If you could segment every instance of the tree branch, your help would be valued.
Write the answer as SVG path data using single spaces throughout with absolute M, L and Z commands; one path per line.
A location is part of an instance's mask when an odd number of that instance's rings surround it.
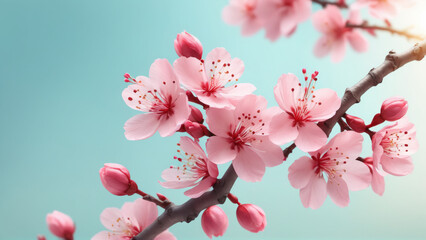
M 398 35 L 406 37 L 408 39 L 422 40 L 425 38 L 424 37 L 417 35 L 406 32 L 408 31 L 397 30 L 390 27 L 385 27 L 373 25 L 368 25 L 366 22 L 362 24 L 353 24 L 347 23 L 346 26 L 348 28 L 355 28 L 367 30 L 375 30 L 389 32 L 389 33 Z
M 346 8 L 350 7 L 344 2 L 346 1 L 334 1 L 318 0 L 312 0 L 313 3 L 316 3 L 320 5 L 324 8 L 328 5 L 332 5 L 336 6 L 340 8 Z
M 232 164 L 222 178 L 218 180 L 214 186 L 212 191 L 204 193 L 201 197 L 195 199 L 191 199 L 181 205 L 175 206 L 171 206 L 150 225 L 132 240 L 152 240 L 159 234 L 167 229 L 176 223 L 185 221 L 189 223 L 196 218 L 201 211 L 213 205 L 225 203 L 226 198 L 237 178 L 235 171 Z M 426 53 L 426 40 L 419 44 L 417 44 L 411 49 L 400 54 L 391 51 L 381 65 L 371 70 L 362 80 L 352 87 L 347 89 L 342 99 L 341 105 L 334 116 L 328 120 L 318 124 L 321 128 L 328 136 L 337 122 L 352 105 L 359 102 L 361 97 L 368 89 L 381 83 L 384 77 L 401 67 L 407 63 L 416 60 L 422 60 Z M 284 150 L 284 154 L 289 154 L 296 147 L 292 145 Z

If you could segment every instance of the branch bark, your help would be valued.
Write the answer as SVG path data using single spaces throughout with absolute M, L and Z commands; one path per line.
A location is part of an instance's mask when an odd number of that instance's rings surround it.
M 191 199 L 181 205 L 171 205 L 149 226 L 136 236 L 132 240 L 152 240 L 159 234 L 167 229 L 176 223 L 185 221 L 189 223 L 196 218 L 201 211 L 213 205 L 224 203 L 228 194 L 233 186 L 237 178 L 235 171 L 232 164 L 222 178 L 218 180 L 214 186 L 212 191 L 204 193 L 201 197 L 195 199 Z M 416 45 L 408 51 L 398 54 L 392 51 L 387 55 L 385 60 L 379 67 L 371 69 L 366 77 L 365 77 L 355 85 L 347 89 L 342 99 L 341 106 L 333 117 L 326 121 L 318 124 L 321 128 L 328 136 L 338 121 L 353 104 L 359 103 L 362 95 L 370 88 L 377 85 L 382 82 L 385 76 L 403 66 L 407 63 L 415 60 L 419 61 L 423 59 L 426 54 L 426 40 L 421 43 Z M 284 151 L 284 154 L 289 155 L 295 146 L 292 145 Z
M 375 30 L 389 32 L 389 33 L 398 35 L 408 38 L 406 39 L 422 40 L 425 38 L 423 37 L 418 35 L 412 34 L 406 31 L 401 30 L 397 30 L 390 27 L 385 27 L 373 25 L 369 25 L 366 23 L 361 24 L 357 25 L 358 24 L 353 24 L 347 23 L 346 26 L 348 28 L 355 28 L 367 30 Z

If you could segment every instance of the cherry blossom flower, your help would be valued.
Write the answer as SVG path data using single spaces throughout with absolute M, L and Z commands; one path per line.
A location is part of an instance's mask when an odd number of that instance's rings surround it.
M 338 62 L 342 60 L 345 54 L 345 48 L 346 42 L 349 42 L 353 49 L 358 52 L 365 52 L 368 48 L 368 41 L 361 35 L 360 31 L 346 27 L 346 22 L 337 6 L 329 5 L 324 9 L 317 12 L 313 15 L 313 24 L 316 29 L 324 35 L 317 41 L 317 42 L 314 48 L 314 54 L 318 57 L 323 57 L 331 52 L 331 60 L 334 62 Z M 358 11 L 352 10 L 350 14 L 348 22 L 352 24 L 361 24 L 362 20 Z
M 273 117 L 270 128 L 270 138 L 273 143 L 280 145 L 285 144 L 294 140 L 297 147 L 306 152 L 314 151 L 325 145 L 327 138 L 326 134 L 314 122 L 323 121 L 333 116 L 340 105 L 341 101 L 336 92 L 330 89 L 323 89 L 315 90 L 316 76 L 316 71 L 309 82 L 305 76 L 305 84 L 303 88 L 295 74 L 283 74 L 278 80 L 278 82 L 274 89 L 275 98 L 283 112 Z
M 232 100 L 240 98 L 251 93 L 256 89 L 253 85 L 248 83 L 234 84 L 231 86 L 224 86 L 228 83 L 237 82 L 241 76 L 244 70 L 244 64 L 240 59 L 236 58 L 232 59 L 229 53 L 223 48 L 215 48 L 209 53 L 204 61 L 193 58 L 188 58 L 182 57 L 176 60 L 174 64 L 175 70 L 182 84 L 187 88 L 196 94 L 200 101 L 214 108 L 233 108 Z
M 289 173 L 288 177 L 291 185 L 295 188 L 300 189 L 300 197 L 303 205 L 307 208 L 317 209 L 323 204 L 328 194 L 336 205 L 343 207 L 349 205 L 349 194 L 348 190 L 355 191 L 363 189 L 368 187 L 371 181 L 371 175 L 368 167 L 363 163 L 355 159 L 361 154 L 363 137 L 362 135 L 353 131 L 346 131 L 337 134 L 330 142 L 319 150 L 315 152 L 310 153 L 311 157 L 304 156 L 296 160 L 289 168 Z M 327 183 L 324 177 L 327 176 Z
M 191 189 L 186 191 L 184 194 L 192 198 L 196 198 L 200 196 L 209 189 L 216 181 L 218 174 L 218 167 L 208 159 L 198 142 L 192 140 L 188 137 L 181 137 L 179 144 L 181 150 L 177 151 L 182 156 L 173 158 L 183 163 L 183 166 L 177 167 L 170 166 L 172 167 L 163 171 L 162 177 L 166 182 L 159 182 L 163 187 L 176 189 L 196 186 Z
M 376 169 L 381 169 L 390 174 L 398 176 L 404 176 L 412 172 L 414 166 L 412 165 L 411 155 L 417 151 L 418 147 L 418 143 L 416 137 L 416 132 L 414 124 L 410 123 L 407 118 L 403 118 L 392 125 L 386 126 L 377 132 L 372 138 L 373 158 L 373 164 Z
M 154 203 L 146 201 L 142 199 L 137 199 L 133 202 L 126 202 L 121 209 L 113 208 L 106 208 L 101 214 L 100 219 L 102 223 L 109 231 L 104 231 L 100 232 L 90 239 L 93 240 L 130 240 L 141 232 L 153 222 L 157 218 L 158 214 L 157 206 Z M 156 240 L 176 240 L 173 234 L 172 234 L 166 230 L 153 239 Z
M 408 6 L 413 2 L 409 0 L 358 0 L 358 1 L 354 3 L 351 7 L 354 9 L 358 9 L 364 7 L 368 7 L 369 9 L 369 13 L 374 17 L 384 20 L 389 19 L 387 20 L 394 18 L 397 14 L 399 8 Z
M 145 113 L 134 116 L 127 121 L 124 126 L 126 138 L 130 140 L 139 140 L 151 137 L 157 130 L 162 137 L 169 136 L 175 133 L 188 118 L 190 111 L 186 94 L 180 87 L 178 79 L 169 62 L 165 59 L 157 59 L 151 66 L 149 74 L 150 78 L 140 76 L 132 80 L 133 84 L 128 87 L 122 92 L 122 96 L 126 104 L 133 109 L 141 111 Z
M 211 130 L 216 136 L 210 137 L 207 141 L 206 148 L 210 161 L 218 164 L 222 164 L 231 161 L 238 176 L 243 180 L 253 182 L 261 180 L 265 172 L 265 167 L 271 167 L 276 166 L 283 162 L 283 154 L 281 148 L 270 141 L 268 137 L 270 118 L 279 111 L 276 107 L 267 109 L 267 101 L 263 96 L 249 95 L 235 103 L 235 110 L 210 108 L 206 110 L 207 116 L 207 122 Z
M 364 163 L 369 167 L 372 178 L 371 185 L 373 191 L 377 194 L 381 196 L 383 195 L 385 188 L 384 175 L 387 175 L 384 172 L 376 169 L 373 164 L 373 159 L 372 157 L 368 157 L 364 159 Z
M 73 236 L 76 228 L 74 223 L 71 217 L 61 212 L 57 211 L 53 211 L 52 213 L 46 215 L 46 221 L 49 229 L 52 234 L 56 236 L 65 240 L 73 240 Z
M 259 1 L 257 0 L 231 0 L 229 5 L 223 9 L 222 17 L 224 21 L 228 24 L 233 25 L 241 25 L 242 27 L 241 32 L 243 36 L 248 36 L 252 35 L 258 31 L 263 26 L 262 21 L 256 14 L 255 10 Z
M 294 33 L 296 29 L 298 24 L 309 19 L 311 12 L 311 0 L 260 0 L 257 7 L 255 12 L 259 18 L 263 19 L 266 30 L 266 37 L 272 41 L 277 40 L 281 36 L 288 37 Z

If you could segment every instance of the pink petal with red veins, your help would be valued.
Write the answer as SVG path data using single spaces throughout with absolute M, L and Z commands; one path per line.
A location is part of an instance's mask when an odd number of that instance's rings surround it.
M 323 152 L 328 151 L 328 156 L 332 159 L 336 159 L 342 161 L 354 160 L 361 155 L 363 138 L 361 134 L 353 131 L 345 131 L 337 134 L 322 150 Z
M 126 121 L 125 125 L 124 126 L 125 131 L 125 135 L 128 140 L 140 140 L 148 138 L 152 136 L 157 130 L 161 122 L 158 118 L 159 115 L 154 113 L 147 113 L 145 114 L 140 114 L 133 117 Z
M 207 81 L 206 77 L 206 73 L 204 71 L 204 66 L 200 60 L 192 58 L 181 57 L 174 62 L 174 67 L 181 84 L 190 90 L 201 90 L 201 84 Z
M 217 179 L 212 177 L 207 177 L 202 180 L 193 188 L 184 192 L 185 195 L 191 198 L 197 198 L 207 191 L 213 186 Z
M 252 143 L 253 149 L 262 159 L 264 162 L 266 167 L 274 167 L 279 165 L 284 162 L 284 157 L 282 149 L 278 146 L 273 143 L 266 136 L 264 137 L 258 137 L 257 141 Z
M 312 99 L 314 101 L 314 105 L 310 104 L 309 108 L 310 108 L 309 116 L 311 121 L 323 121 L 328 119 L 335 115 L 336 112 L 339 108 L 341 104 L 341 100 L 335 91 L 330 89 L 318 89 L 320 90 L 315 90 L 313 95 L 316 97 Z
M 245 181 L 252 182 L 257 182 L 261 180 L 265 172 L 265 165 L 261 158 L 249 147 L 245 147 L 239 151 L 237 155 L 232 164 L 238 176 Z
M 287 112 L 292 112 L 292 108 L 296 106 L 297 100 L 299 96 L 300 88 L 299 84 L 300 84 L 298 79 L 294 74 L 291 73 L 287 74 L 282 74 L 278 80 L 277 84 L 274 88 L 274 94 L 275 98 L 281 109 L 282 109 Z
M 222 164 L 233 160 L 236 158 L 238 150 L 236 148 L 232 148 L 232 143 L 230 143 L 230 139 L 217 136 L 213 136 L 208 139 L 206 144 L 206 148 L 208 155 L 209 160 L 214 163 L 218 164 Z
M 253 84 L 247 83 L 239 83 L 241 84 L 237 84 L 221 89 L 221 94 L 225 97 L 229 98 L 236 97 L 240 97 L 245 96 L 250 94 L 256 90 L 256 88 Z
M 304 156 L 294 161 L 294 163 L 288 169 L 289 173 L 288 178 L 293 188 L 299 189 L 304 188 L 309 182 L 312 177 L 314 177 L 315 173 L 315 169 L 314 168 L 316 164 L 310 157 Z
M 180 93 L 180 88 L 178 79 L 171 65 L 168 61 L 167 59 L 156 59 L 150 68 L 149 74 L 151 81 L 155 81 L 160 83 L 160 91 L 163 96 L 175 96 Z
M 333 202 L 337 205 L 341 207 L 345 207 L 348 206 L 350 200 L 349 199 L 349 194 L 348 187 L 346 183 L 341 177 L 337 176 L 328 179 L 327 187 L 327 191 L 331 198 Z
M 235 125 L 234 115 L 234 111 L 230 110 L 213 108 L 208 108 L 206 111 L 207 118 L 206 121 L 210 129 L 209 130 L 218 136 L 226 137 L 229 135 L 228 134 Z
M 307 208 L 309 207 L 313 209 L 317 209 L 322 206 L 327 196 L 326 182 L 325 181 L 323 177 L 316 174 L 314 174 L 311 178 L 306 186 L 300 190 L 299 194 L 301 200 L 304 207 Z
M 336 63 L 341 61 L 343 58 L 345 54 L 345 48 L 346 42 L 344 38 L 339 38 L 334 41 L 331 52 L 331 60 Z
M 299 134 L 296 139 L 295 142 L 296 146 L 300 149 L 305 152 L 311 152 L 317 150 L 326 144 L 327 140 L 327 136 L 326 135 L 315 123 L 311 122 L 305 122 L 303 127 L 298 127 Z
M 410 174 L 413 170 L 414 166 L 412 162 L 411 157 L 399 158 L 391 158 L 385 155 L 383 155 L 381 159 L 381 162 L 383 170 L 388 173 L 397 176 L 404 176 Z
M 166 230 L 167 231 L 165 231 L 161 233 L 153 239 L 156 240 L 176 240 L 176 238 L 173 234 Z
M 358 31 L 352 31 L 346 35 L 349 42 L 353 49 L 358 52 L 364 52 L 368 50 L 368 42 L 364 36 Z
M 340 165 L 342 169 L 343 168 L 347 170 L 342 175 L 342 176 L 345 181 L 347 185 L 349 190 L 354 191 L 358 191 L 366 188 L 370 185 L 371 181 L 371 174 L 370 170 L 367 165 L 366 165 L 362 162 L 354 159 L 350 159 L 346 161 L 346 164 Z
M 299 132 L 296 126 L 293 126 L 293 121 L 290 117 L 286 112 L 284 112 L 272 118 L 269 129 L 269 137 L 272 142 L 278 145 L 283 145 L 292 141 L 296 139 L 299 133 Z
M 315 56 L 320 58 L 325 56 L 329 54 L 331 51 L 333 44 L 333 40 L 331 39 L 327 36 L 322 36 L 316 43 L 314 49 L 314 54 Z

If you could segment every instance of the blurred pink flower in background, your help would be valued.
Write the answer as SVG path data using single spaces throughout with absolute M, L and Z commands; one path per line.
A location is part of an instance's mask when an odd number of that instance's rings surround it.
M 211 131 L 216 135 L 209 138 L 206 144 L 206 149 L 210 160 L 217 164 L 222 164 L 231 161 L 238 176 L 243 180 L 253 182 L 261 180 L 265 172 L 265 167 L 271 167 L 276 166 L 282 163 L 284 157 L 281 148 L 270 141 L 268 137 L 270 120 L 273 115 L 277 113 L 277 108 L 271 108 L 267 109 L 267 101 L 263 96 L 249 95 L 235 103 L 235 110 L 210 108 L 206 110 L 207 116 L 207 122 Z
M 295 31 L 298 24 L 309 19 L 311 13 L 311 9 L 312 5 L 311 0 L 260 0 L 256 9 L 255 14 L 263 20 L 266 31 L 266 37 L 272 41 L 276 40 L 282 36 L 288 37 L 292 35 Z
M 303 205 L 307 208 L 317 209 L 323 204 L 328 194 L 336 205 L 343 207 L 349 205 L 349 194 L 348 190 L 355 191 L 366 188 L 370 185 L 371 179 L 371 174 L 369 168 L 363 163 L 355 159 L 361 154 L 363 138 L 362 135 L 353 131 L 346 131 L 337 134 L 329 143 L 317 151 L 309 153 L 311 157 L 302 157 L 296 160 L 289 168 L 289 173 L 288 177 L 291 185 L 295 188 L 300 189 L 300 197 Z M 325 174 L 327 178 L 327 183 L 324 177 Z
M 126 195 L 133 195 L 138 189 L 137 184 L 130 178 L 130 174 L 127 168 L 119 164 L 111 163 L 105 163 L 103 168 L 101 168 L 99 172 L 101 181 L 104 187 L 111 193 L 115 195 L 121 196 Z
M 261 19 L 257 15 L 255 10 L 257 6 L 258 2 L 264 1 L 263 0 L 257 1 L 259 0 L 231 0 L 229 5 L 228 5 L 223 9 L 222 16 L 225 23 L 232 25 L 241 25 L 241 34 L 244 36 L 248 36 L 252 35 L 258 31 L 263 27 L 263 23 Z
M 416 132 L 414 124 L 410 123 L 407 118 L 404 118 L 391 125 L 386 126 L 377 132 L 372 138 L 373 158 L 373 164 L 375 168 L 381 169 L 390 174 L 398 176 L 403 176 L 412 172 L 414 166 L 411 159 L 411 155 L 415 153 L 418 149 L 418 143 L 416 137 Z
M 109 231 L 104 231 L 100 232 L 90 239 L 94 240 L 104 240 L 108 239 L 115 240 L 130 240 L 141 232 L 153 222 L 157 218 L 158 214 L 157 206 L 154 203 L 146 201 L 142 199 L 137 199 L 133 202 L 126 202 L 121 209 L 113 208 L 106 208 L 101 214 L 100 218 L 101 222 Z M 153 239 L 156 240 L 174 240 L 176 239 L 171 233 L 166 230 Z
M 270 138 L 273 143 L 280 145 L 288 143 L 294 140 L 297 147 L 306 152 L 316 150 L 323 146 L 327 141 L 327 135 L 319 128 L 315 122 L 322 121 L 332 117 L 340 106 L 341 101 L 336 92 L 330 89 L 323 89 L 315 90 L 316 72 L 309 82 L 305 76 L 305 86 L 300 85 L 298 78 L 292 73 L 282 75 L 278 80 L 278 82 L 274 89 L 275 98 L 282 111 L 281 113 L 273 117 L 270 128 Z
M 175 51 L 179 57 L 194 57 L 198 59 L 202 59 L 203 48 L 201 42 L 194 36 L 185 31 L 179 34 L 178 34 L 174 42 Z
M 161 185 L 166 188 L 178 189 L 182 188 L 193 187 L 192 189 L 188 190 L 184 193 L 187 196 L 194 198 L 201 196 L 205 192 L 215 183 L 218 175 L 218 167 L 208 159 L 198 142 L 192 140 L 188 137 L 181 137 L 179 144 L 178 144 L 182 150 L 178 150 L 180 157 L 175 157 L 176 160 L 183 163 L 183 166 L 175 167 L 171 166 L 170 168 L 163 171 L 162 177 L 166 182 L 160 182 Z
M 37 238 L 37 240 L 46 240 L 46 237 L 43 235 L 38 235 Z
M 136 110 L 146 112 L 146 113 L 137 115 L 129 119 L 124 125 L 125 135 L 128 140 L 139 140 L 151 137 L 157 130 L 162 137 L 170 136 L 175 133 L 188 118 L 190 111 L 186 94 L 180 87 L 179 82 L 171 65 L 166 59 L 157 59 L 151 66 L 149 74 L 150 78 L 140 76 L 135 79 L 135 83 L 123 90 L 122 96 L 126 104 L 130 107 Z
M 223 48 L 215 48 L 209 53 L 204 61 L 201 61 L 195 58 L 188 58 L 182 57 L 176 60 L 174 63 L 175 70 L 182 84 L 188 89 L 195 93 L 201 102 L 215 108 L 233 108 L 233 105 L 231 101 L 242 97 L 252 93 L 256 89 L 254 85 L 248 83 L 234 84 L 231 86 L 225 86 L 229 83 L 237 82 L 241 76 L 244 70 L 244 64 L 240 59 L 236 58 L 231 59 L 230 54 Z
M 393 18 L 397 15 L 398 9 L 402 7 L 406 7 L 413 3 L 411 0 L 357 0 L 351 7 L 354 9 L 359 9 L 363 7 L 368 7 L 369 9 L 369 13 L 374 17 L 384 20 L 389 20 Z
M 349 42 L 353 49 L 358 52 L 365 52 L 368 48 L 368 41 L 362 36 L 360 31 L 346 27 L 346 23 L 338 7 L 329 4 L 324 10 L 320 10 L 313 15 L 312 20 L 314 27 L 324 35 L 317 41 L 317 42 L 314 48 L 314 54 L 318 57 L 323 57 L 331 52 L 331 60 L 334 62 L 338 62 L 342 60 L 345 54 L 345 48 L 346 42 Z M 351 10 L 348 22 L 352 24 L 361 24 L 362 20 L 358 11 Z
M 46 221 L 49 229 L 52 234 L 56 236 L 65 240 L 73 240 L 73 235 L 74 233 L 76 228 L 74 223 L 70 216 L 58 211 L 53 211 L 52 213 L 48 214 L 47 213 Z
M 208 208 L 203 212 L 201 220 L 201 223 L 203 230 L 207 236 L 211 239 L 213 235 L 214 236 L 217 237 L 222 236 L 226 231 L 229 224 L 229 222 L 228 218 L 226 214 L 219 206 L 215 205 Z

